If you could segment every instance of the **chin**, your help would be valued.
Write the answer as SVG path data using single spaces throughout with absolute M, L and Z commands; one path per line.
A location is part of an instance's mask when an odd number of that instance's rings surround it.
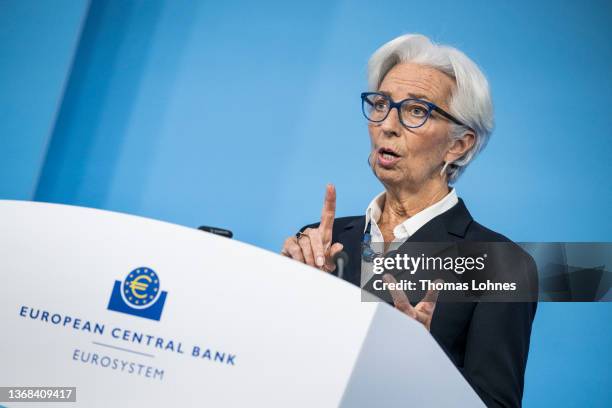
M 376 177 L 385 185 L 396 185 L 406 181 L 406 176 L 401 173 L 398 169 L 389 169 L 383 168 L 376 166 L 375 171 Z

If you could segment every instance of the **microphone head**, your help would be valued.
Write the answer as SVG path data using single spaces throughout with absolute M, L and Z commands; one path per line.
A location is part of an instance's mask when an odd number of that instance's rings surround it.
M 197 229 L 207 232 L 228 238 L 232 238 L 233 237 L 233 233 L 229 230 L 216 227 L 206 226 L 201 226 Z
M 343 261 L 343 266 L 346 266 L 349 262 L 349 258 L 348 254 L 344 251 L 341 251 L 334 256 L 334 261 L 337 265 L 338 263 L 338 261 L 341 260 Z

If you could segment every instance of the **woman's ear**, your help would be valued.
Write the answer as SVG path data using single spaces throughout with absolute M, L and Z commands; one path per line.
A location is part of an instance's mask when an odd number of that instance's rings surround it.
M 463 134 L 461 138 L 453 140 L 451 145 L 445 156 L 445 162 L 449 162 L 451 163 L 459 159 L 465 155 L 474 146 L 475 142 L 475 134 L 470 129 Z

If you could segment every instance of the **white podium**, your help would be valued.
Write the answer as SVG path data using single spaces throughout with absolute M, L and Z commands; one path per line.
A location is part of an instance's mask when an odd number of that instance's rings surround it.
M 89 407 L 131 406 L 266 407 L 408 406 L 481 407 L 482 403 L 424 327 L 385 304 L 362 303 L 359 289 L 339 279 L 276 254 L 246 244 L 193 229 L 144 218 L 88 208 L 30 202 L 0 201 L 0 381 L 0 386 L 76 386 L 76 406 Z M 4 406 L 50 406 L 42 403 L 0 402 Z M 51 405 L 75 406 L 68 402 Z

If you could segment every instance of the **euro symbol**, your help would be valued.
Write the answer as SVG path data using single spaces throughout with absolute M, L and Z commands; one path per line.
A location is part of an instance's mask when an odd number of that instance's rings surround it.
M 142 282 L 140 281 L 143 279 L 147 280 L 150 283 L 152 280 L 149 276 L 145 275 L 140 275 L 132 281 L 131 281 L 129 286 L 134 296 L 140 299 L 143 299 L 147 297 L 146 293 L 144 294 L 140 294 L 136 292 L 142 291 L 146 291 L 148 287 L 148 283 Z

